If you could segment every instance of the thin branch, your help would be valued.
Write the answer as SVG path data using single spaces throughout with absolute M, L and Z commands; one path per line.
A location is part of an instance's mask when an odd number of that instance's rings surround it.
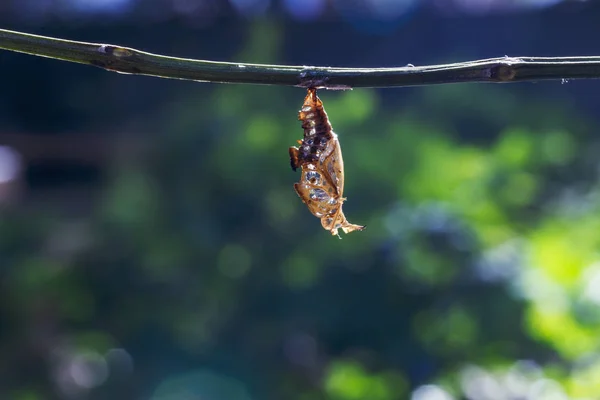
M 0 29 L 0 49 L 96 66 L 113 72 L 206 82 L 262 84 L 339 89 L 358 87 L 395 87 L 467 82 L 508 82 L 571 79 L 587 79 L 600 78 L 600 56 L 578 57 L 504 57 L 450 64 L 417 67 L 411 65 L 395 68 L 345 68 L 269 65 L 206 61 L 163 56 L 120 46 L 65 40 Z

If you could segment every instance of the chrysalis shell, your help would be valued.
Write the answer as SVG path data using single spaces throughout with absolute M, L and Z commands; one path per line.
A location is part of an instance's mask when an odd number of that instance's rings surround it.
M 363 230 L 364 226 L 352 224 L 348 222 L 342 210 L 343 201 L 347 200 L 343 197 L 344 181 L 344 167 L 340 144 L 337 136 L 333 131 L 321 100 L 317 96 L 315 88 L 310 88 L 298 116 L 304 130 L 304 140 L 299 141 L 300 147 L 290 147 L 289 151 L 291 166 L 294 171 L 298 168 L 302 170 L 300 181 L 294 184 L 294 188 L 311 213 L 321 219 L 322 227 L 337 236 L 339 228 L 345 233 Z

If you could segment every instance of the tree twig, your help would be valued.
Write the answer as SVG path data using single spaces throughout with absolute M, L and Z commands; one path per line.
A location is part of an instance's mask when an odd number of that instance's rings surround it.
M 587 79 L 600 78 L 600 56 L 578 57 L 505 57 L 432 66 L 407 66 L 395 68 L 346 68 L 272 65 L 220 62 L 179 58 L 159 55 L 119 46 L 66 40 L 0 29 L 0 49 L 91 65 L 117 72 L 205 82 L 262 84 L 341 89 L 356 87 L 395 87 L 467 82 L 508 82 L 571 79 Z

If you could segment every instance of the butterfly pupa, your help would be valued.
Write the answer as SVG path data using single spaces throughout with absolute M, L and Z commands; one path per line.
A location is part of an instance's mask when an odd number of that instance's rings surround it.
M 303 140 L 299 141 L 300 147 L 290 147 L 289 151 L 291 167 L 295 171 L 301 167 L 301 180 L 293 185 L 298 195 L 313 215 L 320 219 L 324 229 L 330 231 L 332 235 L 338 235 L 339 228 L 345 233 L 363 230 L 364 226 L 352 224 L 348 222 L 342 210 L 342 206 L 346 198 L 343 197 L 344 181 L 344 165 L 339 140 L 332 128 L 322 102 L 317 95 L 316 88 L 309 88 L 298 118 L 302 123 L 302 127 L 304 131 Z

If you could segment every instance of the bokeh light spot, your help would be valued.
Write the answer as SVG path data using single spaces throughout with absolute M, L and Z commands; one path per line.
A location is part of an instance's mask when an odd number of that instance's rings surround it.
M 287 262 L 282 265 L 281 270 L 283 280 L 287 286 L 298 289 L 306 288 L 312 286 L 317 280 L 321 268 L 319 263 L 314 260 L 312 260 L 301 255 L 295 255 L 297 256 L 290 257 Z
M 463 391 L 467 398 L 475 400 L 476 399 L 496 400 L 505 399 L 507 394 L 505 388 L 495 379 L 493 375 L 484 369 L 477 366 L 467 366 L 461 373 L 460 381 Z
M 292 17 L 298 20 L 305 21 L 313 20 L 322 15 L 325 10 L 326 5 L 325 0 L 283 0 L 283 5 L 286 11 L 292 15 Z
M 120 13 L 128 9 L 132 4 L 132 0 L 71 0 L 67 2 L 66 1 L 65 5 L 76 11 L 94 13 L 101 12 Z
M 400 17 L 409 11 L 413 7 L 418 4 L 418 0 L 369 0 L 367 4 L 374 16 L 382 20 L 395 19 Z
M 248 123 L 244 137 L 248 144 L 251 150 L 265 151 L 273 147 L 276 141 L 278 133 L 281 132 L 281 127 L 277 124 L 276 120 L 269 116 L 263 115 L 259 115 L 252 118 Z
M 391 388 L 383 377 L 375 375 L 368 374 L 358 362 L 343 362 L 340 361 L 330 364 L 325 384 L 327 392 L 334 398 L 348 400 L 361 400 L 367 398 L 371 400 L 390 400 L 393 398 Z
M 95 352 L 78 353 L 73 359 L 70 366 L 70 372 L 74 382 L 83 388 L 90 389 L 100 385 L 105 381 L 108 375 L 108 370 L 106 361 L 101 355 Z
M 455 398 L 446 391 L 440 387 L 436 385 L 423 385 L 414 390 L 411 396 L 411 400 L 452 400 Z
M 254 16 L 258 16 L 264 14 L 267 10 L 270 4 L 270 0 L 230 0 L 231 4 L 237 12 L 245 16 L 249 17 Z
M 133 372 L 134 366 L 133 358 L 125 349 L 119 348 L 113 348 L 106 353 L 105 358 L 109 367 L 111 375 L 121 377 L 129 374 Z
M 545 133 L 541 139 L 541 150 L 546 159 L 551 163 L 558 165 L 563 165 L 572 160 L 576 153 L 576 147 L 572 136 L 567 131 L 554 131 Z
M 315 366 L 317 362 L 317 343 L 314 337 L 305 333 L 300 332 L 294 334 L 287 338 L 284 344 L 284 352 L 290 362 L 294 364 L 309 367 Z
M 17 151 L 12 148 L 8 146 L 0 146 L 0 183 L 4 183 L 9 182 L 17 178 L 22 168 L 22 159 L 20 155 Z
M 219 254 L 218 263 L 218 270 L 224 275 L 231 278 L 240 278 L 247 274 L 251 266 L 252 258 L 250 254 L 245 247 L 235 244 L 229 244 L 224 247 Z

